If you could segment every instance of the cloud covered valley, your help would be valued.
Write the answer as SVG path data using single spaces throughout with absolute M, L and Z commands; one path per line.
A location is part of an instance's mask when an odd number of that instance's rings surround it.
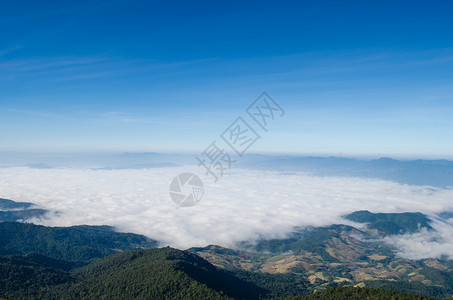
M 178 174 L 189 171 L 191 167 L 176 167 L 143 169 L 97 170 L 85 168 L 36 169 L 25 167 L 0 168 L 0 197 L 18 201 L 30 202 L 50 211 L 45 218 L 28 220 L 33 223 L 51 226 L 66 226 L 83 224 L 115 226 L 118 230 L 142 234 L 168 245 L 182 249 L 213 244 L 234 248 L 238 242 L 274 238 L 284 238 L 297 227 L 353 223 L 342 219 L 343 215 L 359 210 L 368 210 L 372 212 L 422 212 L 432 219 L 433 232 L 422 231 L 415 234 L 387 237 L 382 241 L 396 246 L 404 257 L 415 259 L 446 255 L 453 256 L 453 222 L 436 217 L 439 212 L 453 211 L 453 190 L 445 188 L 409 185 L 378 179 L 368 179 L 353 177 L 321 177 L 298 173 L 241 169 L 235 169 L 215 183 L 209 178 L 204 178 L 205 192 L 203 199 L 194 207 L 180 208 L 171 201 L 168 191 L 170 181 Z M 195 167 L 193 171 L 201 171 Z

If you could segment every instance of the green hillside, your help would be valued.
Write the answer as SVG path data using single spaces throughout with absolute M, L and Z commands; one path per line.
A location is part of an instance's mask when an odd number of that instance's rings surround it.
M 36 253 L 57 259 L 72 261 L 76 261 L 89 262 L 95 259 L 101 258 L 114 253 L 139 249 L 156 247 L 158 243 L 143 236 L 129 233 L 119 233 L 114 231 L 112 227 L 106 226 L 85 226 L 63 227 L 48 227 L 30 224 L 11 222 L 0 222 L 0 255 L 8 255 L 15 254 L 19 255 L 31 253 Z
M 305 282 L 302 278 L 296 279 L 292 276 L 263 274 L 243 271 L 234 272 L 217 268 L 195 254 L 167 247 L 154 249 L 140 250 L 115 254 L 83 267 L 67 271 L 71 266 L 59 261 L 35 255 L 2 257 L 0 261 L 1 270 L 0 277 L 0 294 L 12 298 L 43 299 L 224 299 L 262 299 L 280 296 L 300 295 L 306 293 Z
M 362 211 L 350 215 L 357 222 L 364 222 L 378 230 L 359 230 L 351 226 L 337 225 L 299 229 L 285 239 L 261 240 L 256 243 L 244 242 L 239 245 L 241 249 L 228 249 L 215 245 L 183 251 L 170 248 L 156 248 L 157 242 L 136 234 L 115 232 L 111 227 L 103 226 L 48 227 L 30 224 L 11 222 L 0 222 L 0 296 L 16 299 L 270 299 L 297 296 L 304 299 L 428 299 L 414 294 L 447 299 L 453 295 L 453 261 L 446 259 L 427 259 L 415 261 L 398 257 L 396 250 L 381 242 L 382 234 L 414 232 L 424 227 L 430 231 L 429 220 L 424 215 L 415 213 L 391 214 L 378 214 Z M 379 227 L 382 222 L 391 223 L 389 227 Z M 352 286 L 367 287 L 366 289 L 348 288 Z
M 289 238 L 283 239 L 262 240 L 252 247 L 253 251 L 264 252 L 269 252 L 275 254 L 281 254 L 290 252 L 296 254 L 308 251 L 316 254 L 323 258 L 324 260 L 332 262 L 338 262 L 339 259 L 329 253 L 325 245 L 326 241 L 338 236 L 342 233 L 348 233 L 349 235 L 358 234 L 364 234 L 364 233 L 350 226 L 344 225 L 331 225 L 333 226 L 321 227 L 310 227 L 300 231 L 294 232 Z
M 33 254 L 25 256 L 8 256 L 0 257 L 0 295 L 12 298 L 45 298 L 46 294 L 45 291 L 47 287 L 61 284 L 69 282 L 73 280 L 68 270 L 74 267 L 71 263 L 51 259 L 40 255 Z
M 195 255 L 171 248 L 142 250 L 112 255 L 80 269 L 75 270 L 72 274 L 77 279 L 76 283 L 56 289 L 59 296 L 87 299 L 161 299 L 165 298 L 172 299 L 224 299 L 241 296 L 251 298 L 254 294 L 259 294 L 260 289 L 237 279 L 217 269 L 206 261 Z
M 198 256 L 188 252 L 166 247 L 128 252 L 115 254 L 85 266 L 68 271 L 72 266 L 65 262 L 47 258 L 40 255 L 0 257 L 0 294 L 13 299 L 270 299 L 286 297 L 291 294 L 295 297 L 285 299 L 301 300 L 322 299 L 431 299 L 427 297 L 387 290 L 367 288 L 337 287 L 309 295 L 304 281 L 290 275 L 266 274 L 242 271 L 230 271 L 217 268 Z
M 343 217 L 346 219 L 359 223 L 367 223 L 367 227 L 370 229 L 376 229 L 381 233 L 387 235 L 410 233 L 414 233 L 420 230 L 420 228 L 425 228 L 432 231 L 430 224 L 430 219 L 425 215 L 421 213 L 373 213 L 366 211 L 357 211 Z
M 193 248 L 189 250 L 206 259 L 217 266 L 228 269 L 241 269 L 273 274 L 293 274 L 309 280 L 307 288 L 310 293 L 324 290 L 336 286 L 351 286 L 372 287 L 412 293 L 441 298 L 451 297 L 453 293 L 453 261 L 446 258 L 440 259 L 410 260 L 398 256 L 396 250 L 385 244 L 379 239 L 380 235 L 373 235 L 373 232 L 362 231 L 350 226 L 338 225 L 324 227 L 310 228 L 298 231 L 285 239 L 263 240 L 254 245 L 241 243 L 242 250 L 227 249 L 217 246 L 210 246 L 203 248 Z

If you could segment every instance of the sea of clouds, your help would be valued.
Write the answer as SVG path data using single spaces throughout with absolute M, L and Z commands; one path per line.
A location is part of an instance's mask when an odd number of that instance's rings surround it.
M 368 210 L 372 212 L 422 212 L 434 219 L 435 232 L 423 231 L 417 234 L 387 237 L 384 242 L 397 246 L 402 256 L 415 259 L 447 255 L 453 257 L 453 221 L 436 219 L 436 213 L 453 210 L 453 190 L 423 186 L 411 186 L 383 180 L 357 178 L 319 177 L 298 173 L 289 174 L 272 171 L 236 169 L 226 174 L 216 184 L 210 177 L 202 177 L 205 185 L 204 198 L 194 207 L 182 208 L 173 203 L 169 195 L 169 184 L 176 175 L 190 171 L 201 172 L 199 167 L 176 167 L 143 169 L 97 170 L 85 168 L 36 169 L 25 167 L 0 168 L 0 197 L 22 202 L 31 202 L 50 211 L 46 218 L 30 220 L 34 223 L 52 226 L 66 226 L 83 224 L 115 226 L 119 231 L 132 232 L 145 235 L 162 243 L 182 249 L 213 244 L 230 247 L 241 241 L 253 241 L 263 238 L 284 238 L 297 226 L 320 226 L 338 223 L 350 224 L 340 216 L 359 210 Z

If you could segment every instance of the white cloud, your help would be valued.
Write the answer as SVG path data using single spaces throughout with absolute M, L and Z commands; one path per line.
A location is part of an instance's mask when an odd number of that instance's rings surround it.
M 354 211 L 367 209 L 373 212 L 388 212 L 419 211 L 430 215 L 453 208 L 453 190 L 403 185 L 389 181 L 355 178 L 317 177 L 300 174 L 289 175 L 276 172 L 235 169 L 215 183 L 209 178 L 204 177 L 205 195 L 197 206 L 181 209 L 171 201 L 168 193 L 169 183 L 177 174 L 190 171 L 192 167 L 144 169 L 140 170 L 42 169 L 20 168 L 0 168 L 0 197 L 18 201 L 29 201 L 47 209 L 60 212 L 49 215 L 48 219 L 36 220 L 32 222 L 54 226 L 66 226 L 80 224 L 103 224 L 115 226 L 120 230 L 138 233 L 178 248 L 215 244 L 231 247 L 238 241 L 282 237 L 291 232 L 294 226 L 319 226 L 345 222 L 340 216 Z M 439 237 L 436 242 L 429 242 L 429 233 L 421 233 L 414 238 L 405 236 L 385 241 L 398 246 L 404 255 L 416 258 L 425 255 L 453 254 L 452 224 L 436 222 Z M 200 173 L 200 168 L 195 167 L 193 171 Z M 436 250 L 427 251 L 425 247 Z
M 436 231 L 429 231 L 424 228 L 419 232 L 414 234 L 409 234 L 385 237 L 382 241 L 399 249 L 398 255 L 410 259 L 439 258 L 445 255 L 451 260 L 453 257 L 453 219 L 445 221 L 435 220 L 433 221 L 432 226 Z

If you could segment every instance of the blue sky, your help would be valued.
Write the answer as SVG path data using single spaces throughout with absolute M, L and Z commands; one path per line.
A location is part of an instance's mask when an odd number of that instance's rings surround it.
M 0 151 L 145 151 L 200 152 L 222 133 L 262 91 L 267 91 L 286 111 L 285 116 L 274 123 L 251 150 L 255 152 L 314 154 L 373 155 L 452 158 L 453 140 L 453 3 L 447 1 L 291 1 L 1 1 L 0 7 Z

